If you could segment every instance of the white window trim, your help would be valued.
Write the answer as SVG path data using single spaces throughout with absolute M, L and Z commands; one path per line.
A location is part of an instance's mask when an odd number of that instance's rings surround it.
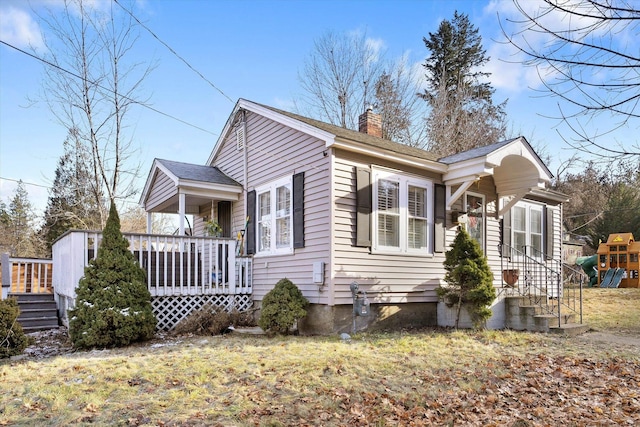
M 539 234 L 541 241 L 540 239 L 541 248 L 539 249 L 540 253 L 532 254 L 526 254 L 531 257 L 539 259 L 544 248 L 544 220 L 545 222 L 543 205 L 539 204 L 521 201 L 521 202 L 516 203 L 515 207 L 525 208 L 525 246 L 529 247 L 533 247 L 531 238 L 532 234 L 531 225 L 531 211 L 534 210 L 540 212 L 541 229 Z M 512 246 L 519 251 L 523 249 L 515 246 L 515 233 L 516 231 L 514 226 L 515 216 L 512 212 L 511 219 L 511 236 Z
M 425 256 L 433 254 L 433 245 L 432 241 L 434 220 L 433 219 L 433 182 L 429 180 L 394 170 L 378 167 L 372 167 L 373 198 L 372 201 L 372 253 L 384 254 Z M 399 227 L 400 238 L 398 247 L 383 246 L 378 244 L 378 184 L 379 180 L 386 180 L 400 182 L 399 207 L 400 214 Z M 408 188 L 410 185 L 426 189 L 425 201 L 427 214 L 426 237 L 427 244 L 426 249 L 413 249 L 408 247 Z
M 292 175 L 290 175 L 255 188 L 256 194 L 256 222 L 255 226 L 256 246 L 256 256 L 284 255 L 293 253 L 293 188 Z M 291 192 L 289 214 L 290 219 L 289 224 L 289 247 L 278 248 L 276 245 L 276 207 L 276 189 L 282 186 L 288 186 Z M 270 191 L 270 208 L 271 226 L 270 249 L 266 250 L 260 251 L 260 242 L 259 223 L 261 222 L 259 218 L 260 208 L 260 194 Z
M 486 254 L 487 229 L 487 220 L 486 201 L 486 197 L 484 194 L 472 192 L 465 192 L 464 197 L 464 210 L 467 210 L 468 204 L 469 206 L 467 197 L 470 196 L 477 197 L 482 199 L 482 224 L 483 242 L 481 246 L 484 254 Z M 467 212 L 467 218 L 470 218 L 469 213 L 471 212 Z

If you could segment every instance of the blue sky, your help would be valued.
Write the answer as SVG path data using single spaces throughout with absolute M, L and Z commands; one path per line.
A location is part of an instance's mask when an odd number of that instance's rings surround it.
M 157 67 L 146 81 L 143 93 L 149 95 L 153 108 L 209 131 L 205 132 L 142 108 L 131 111 L 129 133 L 140 150 L 138 155 L 142 168 L 138 187 L 142 187 L 154 157 L 201 164 L 205 162 L 236 100 L 242 98 L 290 110 L 294 99 L 301 94 L 298 74 L 312 49 L 314 41 L 328 31 L 343 32 L 360 31 L 376 42 L 388 61 L 406 54 L 412 64 L 422 63 L 428 54 L 422 38 L 436 31 L 441 20 L 452 18 L 455 10 L 468 14 L 472 23 L 480 30 L 484 46 L 491 58 L 487 70 L 491 71 L 496 103 L 509 98 L 507 107 L 511 133 L 525 135 L 535 147 L 545 147 L 553 156 L 550 168 L 553 172 L 561 160 L 571 155 L 556 133 L 557 120 L 542 117 L 556 112 L 556 101 L 535 93 L 541 87 L 534 70 L 513 63 L 513 50 L 503 43 L 497 13 L 504 17 L 515 12 L 510 1 L 330 1 L 261 1 L 148 0 L 137 3 L 136 16 L 234 102 L 226 98 L 197 75 L 145 30 L 141 29 L 136 56 L 141 61 L 157 61 Z M 43 210 L 67 131 L 56 122 L 46 105 L 31 102 L 42 88 L 43 64 L 5 45 L 0 45 L 0 199 L 6 202 L 15 188 L 15 180 L 23 179 L 36 209 Z M 55 10 L 60 7 L 58 0 L 4 0 L 0 5 L 0 39 L 25 50 L 29 44 L 38 44 L 40 30 L 33 14 L 45 5 Z

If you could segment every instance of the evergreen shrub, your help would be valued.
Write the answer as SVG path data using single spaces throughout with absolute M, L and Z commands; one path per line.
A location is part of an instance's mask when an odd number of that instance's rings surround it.
M 23 330 L 21 325 L 17 321 L 19 314 L 19 309 L 17 301 L 13 298 L 5 300 L 0 300 L 0 358 L 6 358 L 21 354 L 28 345 L 32 342 L 32 338 L 26 335 Z
M 119 217 L 113 202 L 103 233 L 103 239 L 96 258 L 92 260 L 85 269 L 85 275 L 79 282 L 75 308 L 69 311 L 69 332 L 74 347 L 84 349 L 97 347 L 101 348 L 126 346 L 133 342 L 148 340 L 154 335 L 156 323 L 151 304 L 151 296 L 147 288 L 145 271 L 139 266 L 134 256 L 128 249 L 129 243 L 121 234 Z
M 306 315 L 306 309 L 309 304 L 308 300 L 304 297 L 299 289 L 288 279 L 285 278 L 280 280 L 270 292 L 266 294 L 262 302 L 260 318 L 257 324 L 265 331 L 287 335 L 298 320 Z
M 436 289 L 438 295 L 449 306 L 456 306 L 456 316 L 455 327 L 458 327 L 461 309 L 462 305 L 466 307 L 475 328 L 483 328 L 492 313 L 489 307 L 496 297 L 496 293 L 493 284 L 493 275 L 482 250 L 479 245 L 464 229 L 460 229 L 457 234 L 450 250 L 445 253 L 444 265 L 446 272 L 444 280 L 447 284 Z

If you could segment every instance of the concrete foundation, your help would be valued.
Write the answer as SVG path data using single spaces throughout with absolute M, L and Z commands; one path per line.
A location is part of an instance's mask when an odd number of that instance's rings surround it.
M 504 296 L 500 296 L 491 304 L 492 315 L 488 320 L 486 326 L 487 329 L 504 329 L 506 325 L 505 303 Z M 456 313 L 456 306 L 448 307 L 444 302 L 439 302 L 437 308 L 437 320 L 438 326 L 451 327 L 455 327 Z M 464 306 L 462 308 L 458 327 L 462 329 L 468 329 L 474 327 L 468 313 Z
M 437 303 L 406 303 L 404 304 L 371 304 L 369 316 L 359 316 L 355 318 L 355 332 L 365 331 L 388 330 L 400 330 L 400 329 L 437 326 Z M 345 332 L 353 333 L 354 318 L 353 317 L 353 305 L 346 305 L 332 306 L 312 304 L 307 310 L 307 316 L 299 321 L 298 327 L 301 334 L 308 335 L 328 335 Z

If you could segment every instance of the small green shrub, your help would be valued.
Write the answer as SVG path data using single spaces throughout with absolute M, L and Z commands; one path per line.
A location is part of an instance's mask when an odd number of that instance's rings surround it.
M 250 313 L 236 310 L 229 312 L 222 307 L 207 303 L 199 309 L 192 311 L 188 316 L 178 323 L 173 331 L 176 334 L 215 335 L 221 334 L 230 326 L 236 327 L 241 326 L 253 326 L 255 323 Z
M 74 347 L 84 349 L 97 347 L 101 348 L 125 346 L 133 342 L 146 340 L 152 338 L 155 332 L 156 320 L 152 311 L 151 297 L 146 284 L 146 273 L 138 264 L 134 256 L 128 249 L 129 242 L 122 236 L 120 229 L 120 221 L 113 202 L 103 234 L 103 239 L 96 258 L 90 261 L 89 266 L 85 268 L 85 275 L 79 282 L 75 308 L 69 311 L 69 333 Z
M 446 285 L 436 288 L 438 296 L 449 306 L 456 305 L 456 313 L 455 328 L 458 328 L 461 310 L 463 305 L 467 308 L 472 321 L 475 328 L 482 328 L 493 313 L 489 307 L 496 297 L 496 293 L 493 284 L 493 275 L 481 248 L 475 240 L 471 238 L 464 229 L 460 229 L 457 234 L 450 250 L 445 253 L 444 267 L 446 271 L 445 278 Z
M 19 309 L 17 301 L 12 298 L 5 300 L 0 300 L 0 358 L 6 358 L 21 354 L 24 350 L 32 341 L 24 332 L 21 326 L 17 321 L 19 314 Z
M 288 334 L 296 321 L 305 316 L 309 302 L 302 294 L 295 284 L 286 278 L 280 280 L 270 292 L 266 294 L 262 301 L 261 314 L 258 323 L 261 328 L 266 331 L 283 334 Z

